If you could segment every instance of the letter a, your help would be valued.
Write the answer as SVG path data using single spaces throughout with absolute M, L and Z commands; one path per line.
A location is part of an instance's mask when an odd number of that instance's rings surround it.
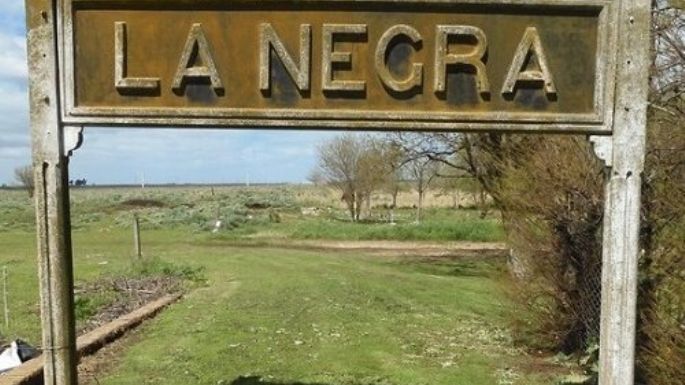
M 547 94 L 551 96 L 555 96 L 557 92 L 547 61 L 537 29 L 529 26 L 526 30 L 522 39 L 518 46 L 501 91 L 502 95 L 514 93 L 518 81 L 542 83 Z M 527 69 L 527 62 L 534 57 L 537 62 L 537 69 Z
M 175 75 L 173 80 L 172 87 L 175 92 L 182 92 L 186 83 L 187 79 L 195 79 L 208 80 L 213 88 L 218 93 L 223 92 L 223 85 L 216 68 L 209 44 L 202 29 L 200 22 L 192 25 Z M 201 64 L 197 64 L 198 58 Z

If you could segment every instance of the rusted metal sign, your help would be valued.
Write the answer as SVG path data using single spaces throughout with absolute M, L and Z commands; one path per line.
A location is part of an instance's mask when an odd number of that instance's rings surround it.
M 31 122 L 41 294 L 41 310 L 45 384 L 77 385 L 77 364 L 68 175 L 69 156 L 81 145 L 83 125 L 141 126 L 304 127 L 502 132 L 525 131 L 598 134 L 588 136 L 607 171 L 602 259 L 602 310 L 599 363 L 599 385 L 633 384 L 639 243 L 641 174 L 644 166 L 648 88 L 651 0 L 287 0 L 26 0 Z
M 525 131 L 598 134 L 588 135 L 607 170 L 603 236 L 602 299 L 599 368 L 599 385 L 633 384 L 634 371 L 641 176 L 644 164 L 648 88 L 651 0 L 181 0 L 26 0 L 31 121 L 40 278 L 45 382 L 55 385 L 77 384 L 77 365 L 68 174 L 68 157 L 81 145 L 83 125 L 266 127 L 320 127 L 358 129 Z
M 524 0 L 512 5 L 480 0 L 444 1 L 190 1 L 64 0 L 62 22 L 64 122 L 78 124 L 129 124 L 214 126 L 329 127 L 379 129 L 529 130 L 596 133 L 611 133 L 613 79 L 614 51 L 614 2 L 591 0 Z

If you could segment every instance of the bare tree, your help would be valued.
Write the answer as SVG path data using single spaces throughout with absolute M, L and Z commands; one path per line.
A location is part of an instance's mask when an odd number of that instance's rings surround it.
M 26 187 L 29 197 L 33 197 L 35 188 L 33 170 L 32 166 L 28 165 L 27 166 L 17 167 L 14 171 L 16 181 L 21 184 L 25 189 Z
M 372 193 L 381 188 L 387 181 L 389 172 L 389 168 L 385 160 L 387 152 L 387 145 L 379 138 L 371 136 L 363 137 L 364 143 L 364 147 L 359 160 L 358 177 L 361 194 L 359 194 L 360 201 L 357 206 L 359 211 L 364 203 L 367 218 L 371 213 Z
M 409 177 L 411 179 L 418 194 L 416 217 L 416 221 L 420 222 L 422 218 L 422 213 L 424 196 L 430 185 L 437 176 L 440 164 L 436 161 L 427 157 L 422 157 L 420 158 L 412 159 L 407 162 L 405 166 Z
M 341 191 L 341 200 L 346 204 L 352 220 L 356 221 L 356 205 L 358 190 L 357 171 L 360 155 L 362 151 L 360 141 L 352 135 L 346 134 L 336 137 L 322 144 L 318 148 L 318 162 L 317 169 L 312 173 L 317 173 L 330 185 Z
M 380 139 L 370 136 L 362 136 L 350 134 L 344 134 L 324 143 L 318 147 L 318 154 L 319 162 L 316 169 L 312 173 L 323 180 L 329 185 L 341 191 L 341 199 L 346 205 L 352 221 L 360 221 L 364 201 L 370 208 L 370 200 L 373 191 L 381 187 L 387 179 L 389 167 L 384 160 L 387 153 L 387 148 Z
M 397 198 L 399 193 L 403 187 L 403 181 L 404 177 L 403 172 L 403 167 L 406 157 L 406 155 L 402 148 L 395 143 L 390 137 L 384 141 L 385 149 L 383 161 L 387 169 L 386 171 L 387 175 L 383 189 L 391 195 L 392 200 L 391 205 L 391 209 L 394 210 L 397 205 Z
M 470 174 L 460 170 L 456 170 L 452 167 L 445 164 L 440 164 L 435 185 L 442 193 L 451 197 L 453 209 L 457 209 L 459 205 L 459 197 L 463 194 L 468 194 L 472 196 L 473 202 L 480 205 L 483 211 L 485 211 L 485 199 L 484 194 L 475 180 Z
M 315 168 L 310 171 L 310 172 L 307 177 L 307 180 L 316 186 L 319 186 L 325 184 L 326 182 L 325 178 L 322 172 L 319 168 Z
M 651 102 L 652 108 L 656 104 L 663 109 L 671 101 L 685 95 L 685 48 L 685 0 L 655 0 L 653 10 L 654 58 L 651 74 Z M 665 109 L 671 113 L 683 113 L 683 110 L 673 110 Z M 672 106 L 668 107 L 677 108 Z
M 653 4 L 654 59 L 652 70 L 646 162 L 643 180 L 641 238 L 642 255 L 640 261 L 641 278 L 639 287 L 638 360 L 637 376 L 641 383 L 659 385 L 679 385 L 685 377 L 685 368 L 682 364 L 685 360 L 685 280 L 685 238 L 683 232 L 685 221 L 685 129 L 685 2 L 681 0 L 656 0 Z

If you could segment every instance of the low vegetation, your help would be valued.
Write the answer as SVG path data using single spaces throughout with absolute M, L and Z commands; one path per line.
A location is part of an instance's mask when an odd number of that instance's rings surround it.
M 451 260 L 429 263 L 420 259 L 371 257 L 350 252 L 320 252 L 292 250 L 201 247 L 188 245 L 168 256 L 183 259 L 185 254 L 202 255 L 202 263 L 214 266 L 207 272 L 210 285 L 190 293 L 183 302 L 163 313 L 158 320 L 145 328 L 145 338 L 131 348 L 110 376 L 97 379 L 102 384 L 160 383 L 169 384 L 201 383 L 206 384 L 382 384 L 405 385 L 428 384 L 551 384 L 554 377 L 569 371 L 551 360 L 531 358 L 514 345 L 507 325 L 508 305 L 502 301 L 500 289 L 501 265 L 484 262 L 463 262 Z M 535 367 L 546 367 L 545 373 L 536 372 Z
M 320 249 L 270 248 L 269 241 L 394 239 L 433 242 L 501 240 L 503 235 L 499 218 L 470 207 L 471 193 L 459 197 L 461 208 L 451 208 L 452 197 L 428 193 L 423 222 L 415 223 L 414 197 L 405 191 L 398 196 L 398 207 L 390 219 L 386 201 L 392 197 L 374 195 L 370 213 L 362 222 L 350 222 L 343 202 L 325 188 L 294 186 L 218 188 L 220 187 L 127 189 L 76 188 L 72 190 L 76 288 L 76 309 L 79 331 L 84 332 L 164 293 L 186 291 L 184 300 L 163 313 L 97 378 L 83 378 L 83 383 L 171 383 L 375 384 L 412 385 L 425 383 L 514 384 L 546 384 L 574 370 L 551 358 L 529 356 L 513 339 L 508 320 L 513 309 L 506 295 L 506 269 L 502 260 L 431 258 L 413 257 L 410 249 L 390 255 Z M 40 328 L 31 201 L 20 191 L 0 191 L 2 219 L 0 230 L 0 262 L 8 268 L 9 328 L 2 328 L 2 339 L 21 338 L 39 346 Z M 130 223 L 135 213 L 142 221 L 143 259 L 134 258 Z M 267 241 L 260 247 L 249 246 L 249 242 Z
M 460 221 L 450 220 L 449 216 L 438 214 L 434 216 L 427 215 L 427 219 L 419 224 L 409 221 L 398 224 L 390 224 L 386 222 L 367 223 L 364 227 L 347 222 L 327 220 L 323 219 L 300 221 L 288 229 L 288 237 L 295 239 L 362 240 L 404 240 L 427 241 L 460 241 L 488 242 L 501 241 L 503 237 L 503 232 L 498 219 L 494 218 L 481 218 L 479 212 L 472 210 L 459 211 Z M 413 216 L 413 212 L 404 212 L 408 216 Z

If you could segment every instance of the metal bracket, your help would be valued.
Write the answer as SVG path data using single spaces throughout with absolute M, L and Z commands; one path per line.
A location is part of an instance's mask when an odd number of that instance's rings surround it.
M 588 141 L 592 143 L 594 152 L 597 158 L 601 160 L 604 163 L 605 167 L 612 167 L 613 155 L 613 136 L 602 136 L 594 135 L 592 136 L 588 136 Z
M 83 126 L 72 126 L 68 125 L 64 126 L 63 133 L 63 146 L 64 156 L 68 157 L 72 156 L 74 151 L 81 147 L 83 140 Z

